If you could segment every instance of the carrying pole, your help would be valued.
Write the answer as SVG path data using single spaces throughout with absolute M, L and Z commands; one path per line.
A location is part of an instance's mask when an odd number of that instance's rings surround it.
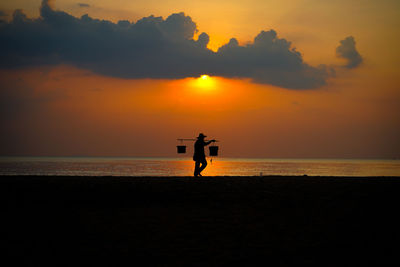
M 198 139 L 192 139 L 178 138 L 177 140 L 182 142 L 183 141 L 195 141 Z M 215 140 L 215 142 L 220 142 L 217 140 Z M 209 140 L 204 140 L 207 141 Z

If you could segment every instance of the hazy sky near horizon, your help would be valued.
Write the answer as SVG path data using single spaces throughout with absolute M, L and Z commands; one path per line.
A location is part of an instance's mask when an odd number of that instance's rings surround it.
M 40 12 L 42 1 L 15 0 L 0 4 L 0 39 L 5 41 L 0 47 L 0 120 L 1 126 L 0 155 L 77 156 L 175 156 L 176 138 L 194 138 L 200 131 L 221 141 L 221 155 L 235 157 L 305 157 L 370 158 L 400 158 L 400 52 L 399 19 L 400 2 L 392 0 L 319 1 L 315 0 L 275 1 L 258 0 L 184 1 L 180 0 L 162 1 L 151 0 L 77 1 L 68 0 L 46 1 Z M 23 13 L 11 19 L 15 9 L 22 9 Z M 157 20 L 141 19 L 151 15 L 163 17 Z M 93 19 L 110 20 L 107 25 Z M 211 76 L 205 79 L 198 78 L 202 74 Z M 117 23 L 127 19 L 129 23 Z

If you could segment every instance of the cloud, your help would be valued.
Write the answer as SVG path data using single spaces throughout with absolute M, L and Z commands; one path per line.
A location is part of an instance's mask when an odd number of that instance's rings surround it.
M 317 88 L 325 84 L 328 77 L 332 75 L 332 69 L 323 65 L 317 67 L 313 67 L 303 62 L 302 56 L 295 48 L 291 48 L 291 43 L 284 39 L 277 38 L 277 33 L 273 30 L 268 31 L 263 31 L 256 36 L 253 43 L 244 46 L 240 46 L 234 37 L 225 45 L 218 50 L 218 56 L 221 62 L 225 62 L 219 72 L 228 77 L 251 77 L 255 82 L 276 85 L 288 88 L 301 89 Z
M 48 9 L 54 9 L 55 5 L 55 0 L 42 0 L 41 7 L 39 8 L 44 9 L 50 8 Z
M 85 7 L 90 7 L 90 5 L 86 3 L 78 3 L 77 5 L 80 7 L 87 8 Z
M 183 13 L 175 13 L 166 18 L 151 16 L 142 18 L 136 22 L 122 21 L 116 23 L 92 18 L 87 15 L 78 18 L 53 8 L 50 1 L 44 0 L 40 8 L 40 18 L 30 19 L 20 10 L 15 10 L 11 22 L 0 24 L 0 68 L 17 68 L 27 66 L 49 64 L 68 64 L 87 69 L 99 74 L 124 78 L 160 78 L 175 79 L 189 77 L 197 77 L 203 74 L 227 77 L 248 78 L 257 83 L 268 84 L 293 89 L 308 89 L 317 88 L 326 84 L 327 79 L 332 76 L 332 68 L 323 65 L 315 67 L 304 62 L 301 54 L 286 39 L 280 38 L 274 30 L 260 32 L 252 43 L 242 46 L 233 38 L 216 52 L 208 49 L 209 36 L 205 33 L 201 33 L 197 41 L 193 39 L 198 30 L 195 22 Z
M 4 11 L 0 9 L 0 25 L 4 23 L 6 23 L 6 21 L 8 14 Z
M 358 66 L 362 63 L 363 60 L 361 56 L 358 52 L 355 46 L 355 41 L 353 36 L 350 36 L 345 38 L 345 39 L 340 41 L 340 45 L 336 48 L 336 53 L 339 58 L 343 58 L 347 60 L 347 64 L 344 66 L 347 68 L 354 68 Z

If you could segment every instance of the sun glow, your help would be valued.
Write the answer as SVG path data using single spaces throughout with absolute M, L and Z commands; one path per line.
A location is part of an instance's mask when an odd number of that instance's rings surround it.
M 207 89 L 207 90 L 211 89 L 215 87 L 215 80 L 208 75 L 201 75 L 200 77 L 196 79 L 196 87 L 200 88 L 204 90 Z

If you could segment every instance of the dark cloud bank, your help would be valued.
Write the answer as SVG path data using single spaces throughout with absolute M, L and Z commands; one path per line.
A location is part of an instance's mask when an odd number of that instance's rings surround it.
M 48 0 L 44 0 L 40 8 L 40 18 L 30 19 L 20 10 L 16 10 L 10 22 L 0 21 L 0 68 L 15 68 L 32 65 L 53 64 L 65 63 L 88 69 L 100 74 L 116 77 L 129 78 L 165 78 L 172 79 L 188 77 L 196 77 L 205 74 L 227 77 L 249 78 L 258 83 L 269 84 L 292 89 L 306 89 L 317 88 L 325 84 L 327 79 L 332 75 L 332 68 L 322 65 L 314 67 L 304 62 L 300 53 L 291 47 L 291 43 L 285 39 L 279 38 L 274 30 L 260 32 L 251 44 L 242 46 L 233 38 L 216 52 L 206 49 L 210 37 L 205 33 L 201 33 L 197 41 L 192 39 L 197 30 L 196 23 L 183 13 L 172 14 L 166 19 L 152 16 L 143 18 L 134 23 L 127 21 L 112 22 L 104 20 L 93 19 L 87 15 L 77 18 L 61 11 L 55 11 Z M 337 56 L 347 59 L 347 68 L 357 67 L 363 60 L 356 50 L 353 37 L 347 37 L 337 49 Z

